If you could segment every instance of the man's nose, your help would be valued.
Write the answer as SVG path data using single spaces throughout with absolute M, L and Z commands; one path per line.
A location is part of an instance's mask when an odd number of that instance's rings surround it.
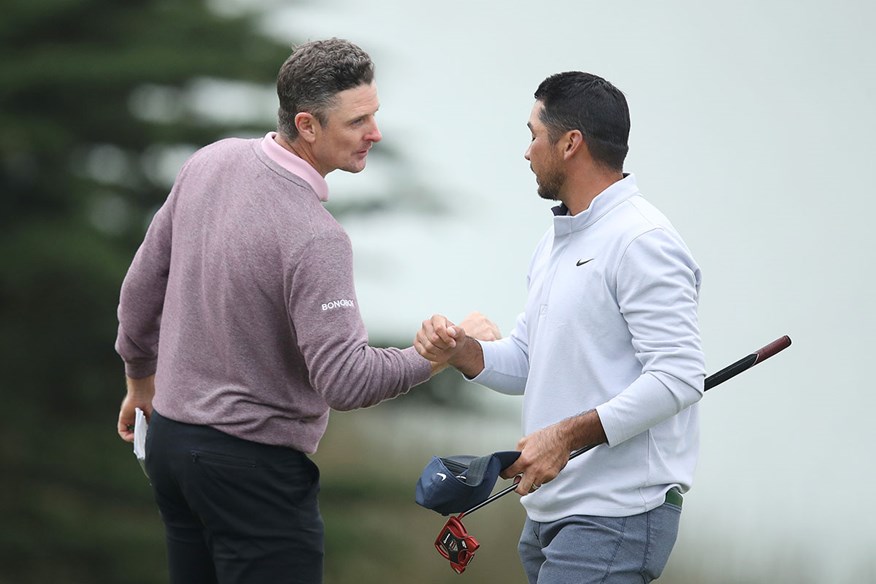
M 366 137 L 367 140 L 373 143 L 379 142 L 382 138 L 382 135 L 376 123 L 374 123 L 373 127 Z

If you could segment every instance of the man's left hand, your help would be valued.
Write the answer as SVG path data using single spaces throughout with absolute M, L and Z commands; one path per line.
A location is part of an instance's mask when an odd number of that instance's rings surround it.
M 568 442 L 568 438 L 562 431 L 562 422 L 542 429 L 522 438 L 518 443 L 517 448 L 521 453 L 517 461 L 502 472 L 502 478 L 509 478 L 521 475 L 515 491 L 521 495 L 526 495 L 538 489 L 542 485 L 554 479 L 568 462 L 571 449 Z

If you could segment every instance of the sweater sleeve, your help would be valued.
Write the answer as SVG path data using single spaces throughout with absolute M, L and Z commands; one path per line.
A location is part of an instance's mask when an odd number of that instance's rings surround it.
M 143 242 L 138 250 L 122 284 L 117 312 L 119 324 L 115 348 L 124 361 L 126 375 L 132 378 L 142 378 L 155 374 L 157 365 L 159 333 L 170 265 L 172 224 L 170 196 L 153 218 Z
M 411 347 L 405 349 L 391 348 L 384 349 L 371 347 L 359 310 L 353 282 L 352 249 L 346 233 L 339 231 L 316 236 L 303 251 L 294 271 L 289 299 L 290 324 L 294 330 L 299 348 L 307 366 L 312 387 L 323 396 L 329 406 L 337 410 L 349 410 L 370 406 L 397 396 L 429 378 L 432 366 Z
M 620 394 L 596 408 L 610 445 L 616 445 L 650 428 L 695 403 L 702 397 L 705 368 L 698 326 L 697 311 L 700 271 L 682 243 L 662 229 L 654 229 L 636 238 L 622 256 L 617 271 L 617 301 L 630 332 L 636 356 L 642 367 L 642 374 Z

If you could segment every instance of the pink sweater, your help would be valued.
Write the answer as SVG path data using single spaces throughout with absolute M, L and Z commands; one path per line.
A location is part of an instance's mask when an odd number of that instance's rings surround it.
M 399 395 L 429 377 L 431 366 L 412 349 L 372 349 L 357 306 L 353 278 L 351 242 L 343 229 L 325 209 L 311 184 L 268 157 L 257 140 L 226 139 L 199 150 L 184 165 L 166 202 L 156 214 L 123 283 L 118 311 L 119 325 L 116 349 L 125 362 L 126 374 L 135 379 L 156 373 L 154 407 L 164 416 L 181 422 L 210 426 L 237 437 L 261 443 L 288 446 L 307 453 L 315 452 L 328 420 L 329 409 L 346 410 L 370 406 Z

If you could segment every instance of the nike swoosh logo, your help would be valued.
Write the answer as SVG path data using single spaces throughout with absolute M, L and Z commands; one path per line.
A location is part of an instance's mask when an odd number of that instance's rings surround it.
M 590 259 L 583 260 L 585 259 L 579 259 L 576 264 L 576 266 L 581 266 L 591 261 L 596 258 L 590 258 Z
M 446 475 L 443 473 L 439 473 L 441 472 L 435 474 L 440 477 L 443 482 L 446 478 Z

